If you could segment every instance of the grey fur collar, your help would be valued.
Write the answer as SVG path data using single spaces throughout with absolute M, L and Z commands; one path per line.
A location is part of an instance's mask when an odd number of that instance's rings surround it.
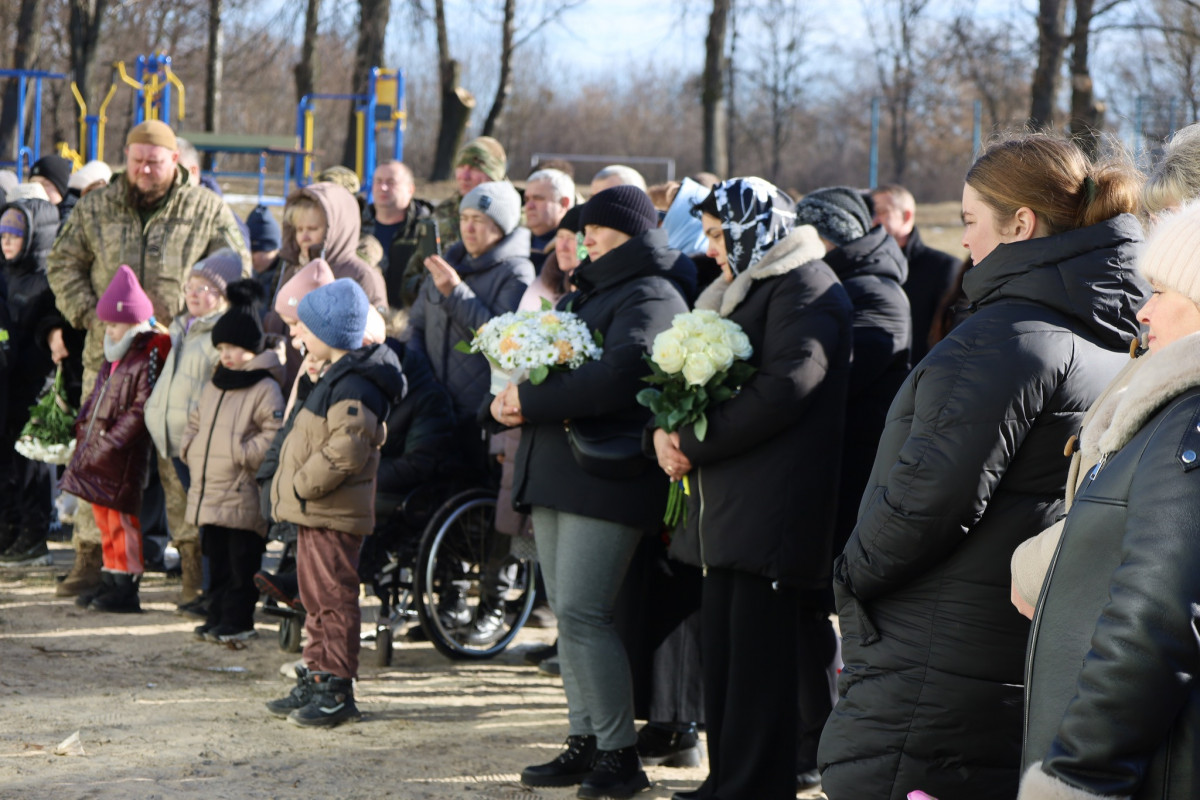
M 1080 438 L 1083 460 L 1115 452 L 1125 445 L 1162 406 L 1186 390 L 1200 386 L 1200 333 L 1195 333 L 1175 341 L 1156 353 L 1143 355 L 1121 371 L 1101 397 L 1086 421 Z
M 717 310 L 722 317 L 727 317 L 746 298 L 753 281 L 783 275 L 809 262 L 823 258 L 826 251 L 814 227 L 807 225 L 797 227 L 785 238 L 776 244 L 754 265 L 734 278 L 732 282 L 726 282 L 723 275 L 714 280 L 701 294 L 695 304 L 697 309 Z

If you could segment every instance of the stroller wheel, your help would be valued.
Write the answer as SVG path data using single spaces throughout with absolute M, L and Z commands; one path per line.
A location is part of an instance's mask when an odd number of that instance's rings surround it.
M 385 667 L 390 665 L 393 648 L 393 633 L 390 627 L 382 627 L 377 630 L 374 650 L 368 650 L 364 648 L 362 655 L 364 661 L 375 667 Z
M 302 618 L 295 616 L 286 616 L 281 618 L 279 628 L 279 646 L 282 651 L 292 653 L 297 653 L 301 651 L 301 637 L 303 625 Z

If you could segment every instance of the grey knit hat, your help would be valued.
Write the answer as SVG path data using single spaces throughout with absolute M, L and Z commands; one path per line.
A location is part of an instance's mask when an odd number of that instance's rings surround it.
M 192 275 L 204 278 L 216 288 L 225 296 L 227 285 L 242 279 L 242 259 L 234 250 L 227 248 L 221 248 L 195 264 L 192 269 Z
M 872 214 L 862 193 L 855 189 L 843 186 L 819 189 L 805 196 L 796 206 L 796 225 L 812 225 L 821 236 L 839 247 L 864 236 L 872 227 Z
M 351 351 L 359 349 L 362 345 L 368 315 L 369 301 L 363 289 L 353 279 L 343 278 L 309 292 L 300 302 L 297 311 L 299 320 L 319 339 L 333 349 Z
M 520 222 L 521 206 L 521 199 L 515 188 L 506 181 L 492 181 L 481 184 L 469 192 L 460 203 L 460 212 L 470 209 L 477 210 L 492 219 L 506 236 L 513 232 Z

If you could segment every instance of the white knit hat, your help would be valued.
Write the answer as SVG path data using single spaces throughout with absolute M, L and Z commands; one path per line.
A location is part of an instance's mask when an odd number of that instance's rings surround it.
M 1152 230 L 1140 253 L 1138 267 L 1143 276 L 1158 288 L 1173 289 L 1200 305 L 1200 202 L 1186 205 L 1176 213 L 1161 217 Z
M 68 183 L 68 189 L 73 189 L 81 192 L 89 186 L 98 181 L 110 182 L 112 175 L 112 170 L 104 161 L 92 160 L 71 174 Z

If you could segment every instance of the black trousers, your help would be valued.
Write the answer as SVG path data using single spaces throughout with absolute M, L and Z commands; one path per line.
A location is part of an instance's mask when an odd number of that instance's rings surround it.
M 797 773 L 817 769 L 817 750 L 823 728 L 837 699 L 837 675 L 840 668 L 840 644 L 827 610 L 802 602 L 798 620 L 797 654 L 799 717 L 797 760 Z
M 266 541 L 255 532 L 212 525 L 201 526 L 201 545 L 203 554 L 208 558 L 211 582 L 209 591 L 210 605 L 206 622 L 210 626 L 225 626 L 240 632 L 253 628 L 254 611 L 258 598 L 258 591 L 253 582 L 253 576 L 260 569 Z
M 700 790 L 700 797 L 710 800 L 794 800 L 796 792 L 797 695 L 797 592 L 793 588 L 773 587 L 770 580 L 743 572 L 710 567 L 704 579 L 701 618 L 704 688 L 710 773 Z

